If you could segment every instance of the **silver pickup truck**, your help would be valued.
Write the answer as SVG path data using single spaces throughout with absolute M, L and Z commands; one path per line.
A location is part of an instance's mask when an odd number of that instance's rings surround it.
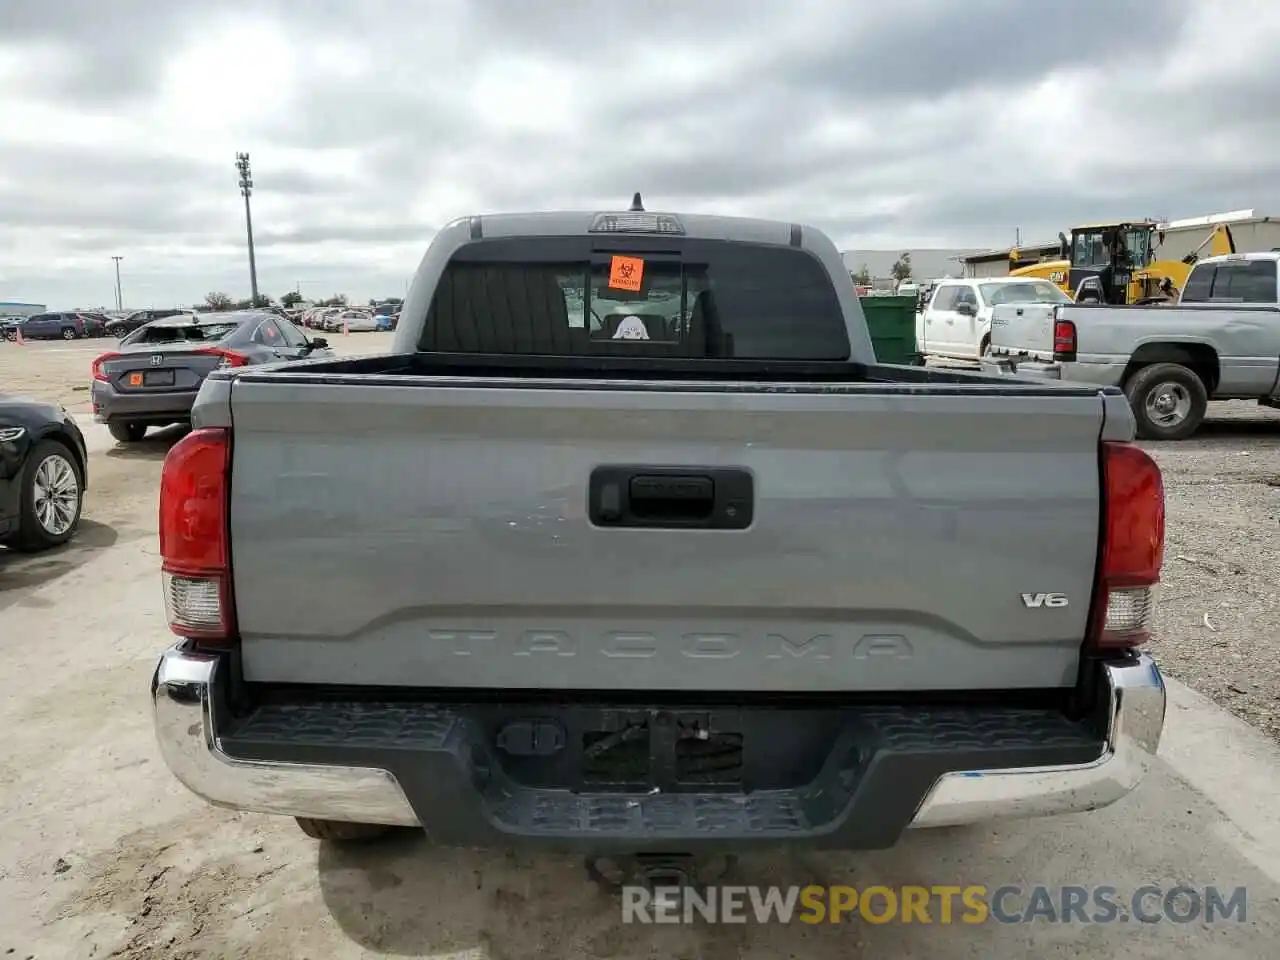
M 207 378 L 193 410 L 194 430 L 171 449 L 162 472 L 160 539 L 168 622 L 179 639 L 161 658 L 152 685 L 155 727 L 167 765 L 188 788 L 218 806 L 296 817 L 310 836 L 356 840 L 389 825 L 419 826 L 442 845 L 537 845 L 599 857 L 722 853 L 764 843 L 881 849 L 907 828 L 1094 809 L 1119 799 L 1136 785 L 1158 745 L 1166 703 L 1162 678 L 1143 647 L 1163 550 L 1163 486 L 1157 465 L 1133 443 L 1134 421 L 1120 391 L 876 363 L 853 284 L 833 244 L 816 229 L 790 223 L 633 212 L 472 216 L 442 228 L 417 269 L 391 354 L 220 371 Z
M 983 361 L 983 371 L 1123 388 L 1130 401 L 1141 439 L 1180 440 L 1193 435 L 1206 414 L 1208 400 L 1255 399 L 1265 407 L 1280 407 L 1280 251 L 1221 255 L 1203 260 L 1193 268 L 1176 305 L 1126 306 L 1016 304 L 996 307 L 992 313 L 990 354 Z

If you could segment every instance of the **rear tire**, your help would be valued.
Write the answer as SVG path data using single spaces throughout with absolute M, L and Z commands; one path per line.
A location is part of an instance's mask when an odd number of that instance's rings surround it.
M 70 327 L 66 327 L 61 329 L 61 338 L 66 341 L 70 341 L 76 339 L 76 332 L 74 328 Z
M 314 839 L 338 842 L 367 842 L 384 836 L 392 830 L 390 826 L 374 824 L 306 818 L 295 818 L 300 829 L 308 836 Z
M 147 428 L 145 424 L 134 422 L 125 422 L 108 424 L 108 429 L 112 437 L 120 443 L 128 443 L 137 442 L 143 439 Z
M 1125 384 L 1125 391 L 1137 422 L 1138 438 L 1152 440 L 1176 441 L 1188 438 L 1198 429 L 1207 411 L 1208 393 L 1204 384 L 1196 373 L 1184 366 L 1174 363 L 1157 363 L 1139 369 Z

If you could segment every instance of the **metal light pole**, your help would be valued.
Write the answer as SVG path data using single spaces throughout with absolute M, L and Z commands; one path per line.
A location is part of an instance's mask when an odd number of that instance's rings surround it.
M 236 156 L 236 165 L 239 175 L 238 183 L 244 198 L 251 285 L 251 301 L 254 306 L 258 305 L 259 296 L 258 291 L 250 203 L 250 196 L 252 192 L 253 183 L 250 170 L 250 158 L 248 152 L 239 152 Z
M 119 262 L 124 258 L 121 256 L 111 256 L 115 263 L 116 283 L 116 306 L 117 312 L 123 312 Z

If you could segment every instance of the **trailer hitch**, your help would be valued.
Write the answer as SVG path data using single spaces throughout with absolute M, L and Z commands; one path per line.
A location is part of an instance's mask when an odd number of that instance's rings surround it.
M 586 857 L 584 863 L 588 877 L 609 893 L 616 893 L 628 886 L 641 886 L 651 891 L 661 888 L 688 888 L 709 886 L 722 881 L 736 865 L 736 857 L 729 855 L 702 856 L 689 854 L 642 853 L 618 856 L 608 855 Z

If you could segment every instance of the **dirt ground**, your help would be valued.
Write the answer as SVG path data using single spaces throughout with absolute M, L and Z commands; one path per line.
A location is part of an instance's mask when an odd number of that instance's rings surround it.
M 0 959 L 48 958 L 334 958 L 383 956 L 453 958 L 579 957 L 750 958 L 895 956 L 938 957 L 1271 957 L 1280 927 L 1275 881 L 1241 853 L 1220 809 L 1168 769 L 1160 769 L 1126 802 L 1096 814 L 999 828 L 915 833 L 892 850 L 854 857 L 798 855 L 750 859 L 740 882 L 964 883 L 1248 884 L 1261 898 L 1246 925 L 1165 924 L 1138 934 L 1132 928 L 827 926 L 627 927 L 616 904 L 586 881 L 576 859 L 432 851 L 421 836 L 406 834 L 354 851 L 306 839 L 291 821 L 212 809 L 185 792 L 168 773 L 155 750 L 146 691 L 157 653 L 167 643 L 157 570 L 155 515 L 160 461 L 177 433 L 170 430 L 127 450 L 102 441 L 94 432 L 90 490 L 82 532 L 71 547 L 43 557 L 0 557 L 0 823 Z M 1152 448 L 1167 473 L 1169 538 L 1154 654 L 1165 670 L 1273 736 L 1280 737 L 1280 671 L 1274 651 L 1280 632 L 1280 544 L 1274 534 L 1280 509 L 1280 414 L 1245 404 L 1219 404 L 1198 439 Z M 86 423 L 88 364 L 110 341 L 0 346 L 0 392 L 60 400 Z M 390 344 L 384 333 L 332 339 L 343 353 L 380 351 Z

